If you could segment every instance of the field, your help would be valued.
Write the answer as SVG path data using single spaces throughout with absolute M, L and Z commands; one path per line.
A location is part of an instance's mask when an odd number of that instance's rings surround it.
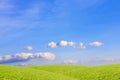
M 21 67 L 14 66 L 0 65 L 0 80 L 120 80 L 120 64 L 115 64 L 111 65 L 97 66 L 83 66 L 67 65 L 51 65 L 37 66 Z

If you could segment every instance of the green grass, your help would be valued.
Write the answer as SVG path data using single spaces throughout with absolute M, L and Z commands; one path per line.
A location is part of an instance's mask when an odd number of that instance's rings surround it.
M 120 80 L 120 64 L 115 64 L 113 65 L 96 66 L 83 66 L 67 65 L 51 65 L 37 66 L 23 67 L 9 66 L 1 65 L 0 68 L 0 80 Z

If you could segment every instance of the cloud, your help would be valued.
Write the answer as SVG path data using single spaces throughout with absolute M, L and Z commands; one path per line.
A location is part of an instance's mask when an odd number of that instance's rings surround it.
M 69 46 L 74 48 L 85 49 L 86 48 L 85 44 L 81 42 L 80 44 L 76 44 L 76 42 L 71 41 L 61 40 L 60 42 L 56 42 L 58 43 L 51 41 L 53 42 L 48 43 L 48 47 L 52 48 L 63 47 L 69 47 Z
M 98 41 L 96 41 L 89 44 L 89 45 L 98 47 L 103 45 L 103 43 Z
M 62 42 L 61 40 L 58 44 L 58 46 L 63 47 L 70 46 L 74 47 L 75 46 L 75 42 L 62 40 Z
M 48 43 L 48 47 L 54 48 L 61 47 L 66 47 L 70 46 L 73 47 L 75 46 L 75 42 L 62 40 L 61 41 L 57 43 L 52 41 L 53 42 Z
M 80 61 L 76 60 L 66 60 L 62 62 L 65 64 L 76 64 Z
M 68 42 L 63 40 L 59 42 L 58 45 L 62 47 L 68 46 Z
M 80 49 L 84 49 L 89 46 L 92 46 L 99 47 L 104 45 L 104 43 L 97 41 L 92 42 L 88 44 L 86 44 L 82 42 L 78 43 L 71 41 L 61 40 L 60 42 L 56 42 L 52 41 L 53 42 L 48 43 L 48 47 L 52 48 L 63 47 L 71 47 Z
M 48 52 L 40 52 L 36 53 L 19 53 L 12 55 L 8 55 L 1 57 L 0 58 L 0 63 L 11 63 L 16 62 L 27 61 L 33 59 L 47 60 L 55 60 L 56 56 L 52 53 Z
M 74 42 L 68 42 L 68 46 L 73 46 L 74 47 L 76 43 Z
M 86 48 L 85 44 L 81 42 L 76 48 L 85 49 Z
M 62 47 L 70 46 L 74 47 L 75 46 L 75 42 L 62 40 L 63 41 L 61 41 L 57 44 Z
M 26 46 L 22 49 L 27 50 L 33 50 L 33 47 L 31 46 Z
M 55 48 L 57 47 L 57 43 L 53 42 L 49 42 L 51 43 L 48 43 L 48 47 Z

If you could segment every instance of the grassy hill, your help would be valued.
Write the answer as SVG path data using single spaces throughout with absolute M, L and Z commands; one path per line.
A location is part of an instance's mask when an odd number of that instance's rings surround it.
M 82 66 L 66 65 L 52 65 L 38 66 L 22 67 L 10 66 L 0 65 L 0 80 L 120 80 L 120 64 L 116 64 L 112 65 L 96 66 Z

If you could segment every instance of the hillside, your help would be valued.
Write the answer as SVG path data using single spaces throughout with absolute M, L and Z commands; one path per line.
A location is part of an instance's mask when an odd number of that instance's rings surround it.
M 112 65 L 96 66 L 83 66 L 67 65 L 51 65 L 37 66 L 23 67 L 9 66 L 1 65 L 0 68 L 0 80 L 120 80 L 120 66 L 119 64 L 116 64 Z
M 55 73 L 42 70 L 32 69 L 27 68 L 23 68 L 11 66 L 5 66 L 1 65 L 0 68 L 0 80 L 57 80 L 55 79 L 60 80 L 77 80 L 75 79 L 74 79 L 71 77 L 58 74 Z

